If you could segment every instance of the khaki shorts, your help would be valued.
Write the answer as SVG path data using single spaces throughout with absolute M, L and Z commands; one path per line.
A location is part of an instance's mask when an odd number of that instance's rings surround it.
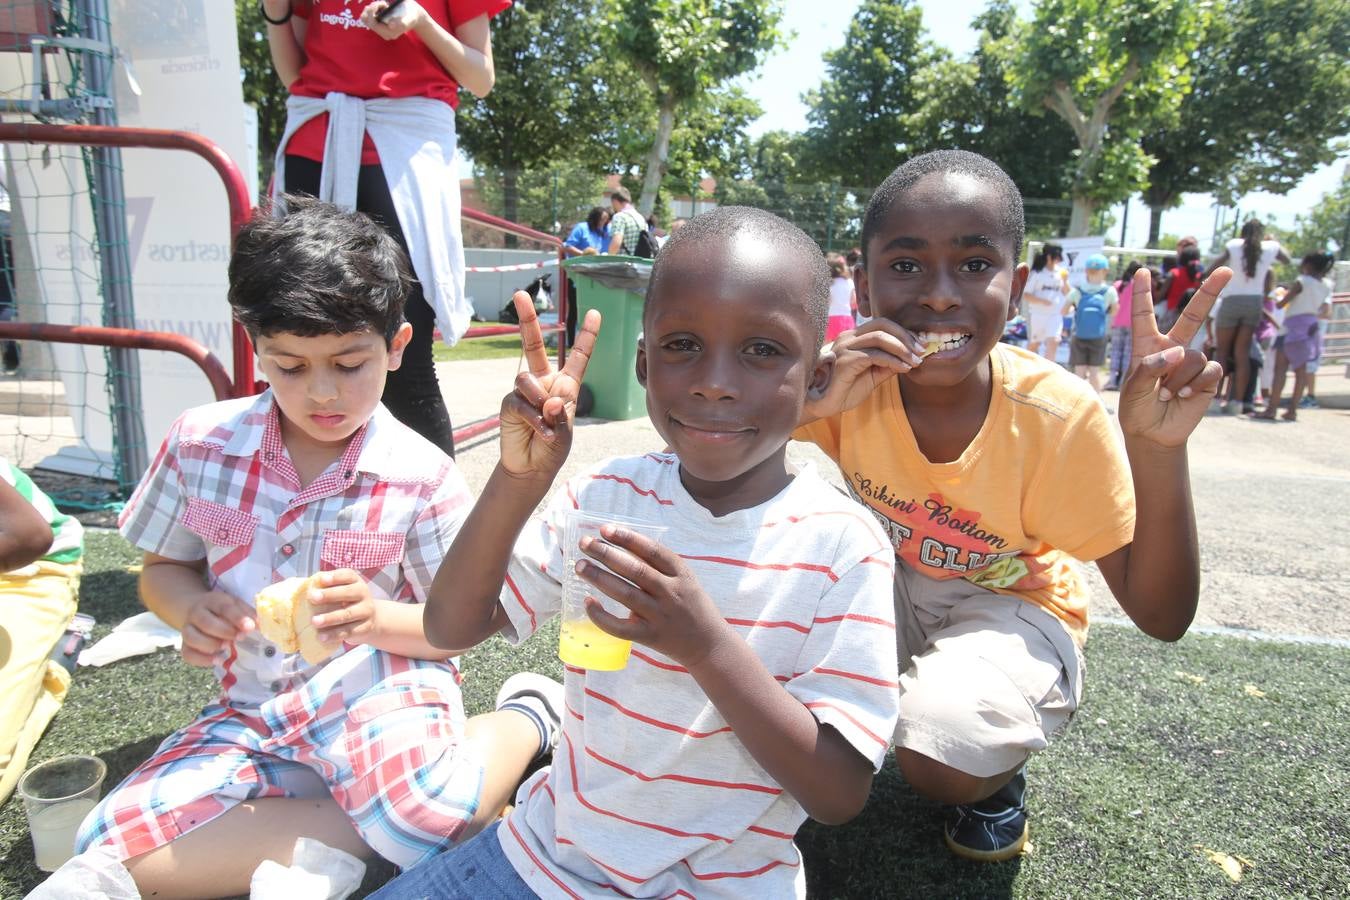
M 900 716 L 893 743 L 972 775 L 984 778 L 1014 770 L 1031 755 L 1047 746 L 1049 737 L 1067 724 L 1079 704 L 1084 667 L 1082 654 L 1061 621 L 1030 602 L 977 587 L 964 579 L 934 580 L 898 563 L 895 587 L 900 683 Z

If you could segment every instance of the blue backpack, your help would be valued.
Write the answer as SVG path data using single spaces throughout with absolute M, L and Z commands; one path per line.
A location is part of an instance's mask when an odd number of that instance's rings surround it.
M 1080 295 L 1076 308 L 1074 324 L 1074 336 L 1084 339 L 1100 339 L 1105 337 L 1107 328 L 1108 290 L 1107 285 L 1090 285 L 1080 289 Z

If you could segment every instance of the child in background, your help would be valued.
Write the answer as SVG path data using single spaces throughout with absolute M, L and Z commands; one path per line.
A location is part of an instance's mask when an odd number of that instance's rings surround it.
M 855 327 L 853 311 L 853 284 L 844 258 L 836 254 L 830 254 L 827 260 L 831 275 L 830 291 L 829 319 L 825 340 L 830 343 L 840 334 Z
M 830 378 L 830 358 L 819 353 L 827 325 L 830 272 L 808 235 L 766 211 L 722 206 L 699 215 L 673 236 L 653 265 L 636 365 L 652 422 L 670 451 L 607 461 L 557 490 L 543 517 L 530 518 L 569 453 L 575 397 L 589 347 L 583 334 L 562 372 L 552 372 L 529 309 L 520 312 L 530 369 L 502 405 L 501 460 L 451 549 L 425 609 L 427 634 L 435 643 L 470 646 L 499 631 L 516 643 L 559 612 L 564 514 L 575 508 L 668 525 L 663 544 L 611 524 L 581 543 L 580 578 L 630 611 L 621 619 L 588 599 L 588 612 L 599 629 L 635 642 L 627 668 L 609 673 L 566 667 L 565 725 L 553 764 L 521 787 L 514 808 L 498 828 L 389 884 L 378 897 L 516 898 L 523 897 L 805 897 L 805 879 L 793 837 L 808 815 L 826 824 L 847 821 L 862 809 L 897 718 L 891 554 L 877 522 L 815 474 L 788 466 L 785 445 L 806 401 L 820 398 Z
M 1106 356 L 1106 338 L 1108 322 L 1118 306 L 1118 299 L 1115 288 L 1107 284 L 1109 262 L 1103 254 L 1091 254 L 1085 262 L 1085 286 L 1071 291 L 1066 304 L 1074 313 L 1069 365 L 1075 373 L 1089 382 L 1095 392 L 1100 393 L 1100 375 Z
M 70 672 L 49 657 L 76 614 L 83 547 L 83 530 L 77 519 L 59 512 L 51 501 L 20 468 L 0 456 L 0 805 L 9 797 L 25 769 L 30 753 L 64 701 L 70 682 Z
M 1136 260 L 1128 264 L 1121 277 L 1113 286 L 1118 298 L 1117 310 L 1112 319 L 1108 353 L 1109 365 L 1107 391 L 1118 390 L 1128 371 L 1130 348 L 1130 318 L 1132 313 L 1133 275 L 1144 265 Z
M 1024 296 L 1027 308 L 1027 349 L 1052 361 L 1056 358 L 1063 328 L 1062 310 L 1065 298 L 1069 291 L 1067 280 L 1059 274 L 1063 253 L 1062 247 L 1056 244 L 1045 244 L 1034 257 Z
M 1154 296 L 1158 298 L 1155 313 L 1160 328 L 1170 328 L 1178 316 L 1181 296 L 1187 291 L 1196 289 L 1201 282 L 1204 270 L 1198 245 L 1188 245 L 1180 248 L 1176 265 L 1166 270 L 1160 294 L 1155 292 Z
M 1157 331 L 1147 272 L 1134 276 L 1131 368 L 1120 393 L 1119 432 L 1090 388 L 1053 364 L 997 340 L 1017 306 L 1028 271 L 1019 262 L 1024 227 L 1020 192 L 998 165 L 970 152 L 944 151 L 915 157 L 896 170 L 873 194 L 862 223 L 865 271 L 857 284 L 860 306 L 875 319 L 833 344 L 834 376 L 823 398 L 808 404 L 799 436 L 815 442 L 839 463 L 849 488 L 887 528 L 898 560 L 895 597 L 900 656 L 900 724 L 893 738 L 900 770 L 917 792 L 952 807 L 945 826 L 945 842 L 957 854 L 986 861 L 1019 854 L 1027 838 L 1024 765 L 1070 718 L 1080 698 L 1089 599 L 1073 559 L 1095 561 L 1120 606 L 1145 633 L 1169 642 L 1183 636 L 1195 613 L 1199 586 L 1198 540 L 1190 496 L 1185 445 L 1215 392 L 1220 368 L 1186 347 L 1231 273 L 1221 269 L 1204 285 L 1168 336 Z M 920 361 L 919 354 L 930 341 L 941 349 Z
M 1313 253 L 1301 259 L 1299 280 L 1289 288 L 1279 305 L 1285 312 L 1282 335 L 1277 340 L 1276 366 L 1269 400 L 1265 409 L 1257 418 L 1272 421 L 1279 407 L 1287 370 L 1292 368 L 1295 374 L 1295 384 L 1288 408 L 1282 418 L 1287 421 L 1296 421 L 1299 404 L 1306 386 L 1308 364 L 1320 357 L 1321 343 L 1320 318 L 1329 308 L 1332 286 L 1327 277 L 1334 265 L 1334 256 L 1328 253 Z
M 425 642 L 420 605 L 471 501 L 462 477 L 449 456 L 396 420 L 380 403 L 387 372 L 398 367 L 411 335 L 401 312 L 411 279 L 407 259 L 390 234 L 367 216 L 291 195 L 286 218 L 256 218 L 239 232 L 229 270 L 229 303 L 254 342 L 260 369 L 273 386 L 262 394 L 191 409 L 178 419 L 119 519 L 123 536 L 145 552 L 139 590 L 145 606 L 183 633 L 183 661 L 213 668 L 223 692 L 193 723 L 169 737 L 92 811 L 79 830 L 77 850 L 110 844 L 145 895 L 220 896 L 247 894 L 254 870 L 267 858 L 289 866 L 296 839 L 303 836 L 363 858 L 375 853 L 406 868 L 468 836 L 496 817 L 528 766 L 552 739 L 533 685 L 466 724 L 452 655 Z M 259 636 L 254 595 L 284 578 L 318 574 L 307 599 L 320 610 L 311 623 L 335 655 L 315 665 Z

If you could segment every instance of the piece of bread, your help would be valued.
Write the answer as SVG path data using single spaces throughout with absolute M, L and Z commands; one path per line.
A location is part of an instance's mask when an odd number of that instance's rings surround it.
M 316 576 L 288 578 L 260 591 L 255 599 L 258 622 L 262 636 L 276 644 L 285 653 L 299 652 L 307 663 L 314 665 L 324 661 L 334 654 L 338 648 L 338 644 L 328 644 L 321 641 L 312 623 L 314 612 L 308 597 L 309 591 L 316 586 Z

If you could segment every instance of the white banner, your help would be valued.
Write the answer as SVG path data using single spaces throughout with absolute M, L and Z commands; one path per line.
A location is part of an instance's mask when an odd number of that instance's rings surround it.
M 1102 253 L 1107 239 L 1103 236 L 1089 236 L 1088 237 L 1058 238 L 1050 242 L 1060 244 L 1064 251 L 1063 267 L 1070 272 L 1070 284 L 1080 288 L 1086 283 L 1085 274 L 1085 263 L 1087 258 L 1094 253 Z
M 123 175 L 136 325 L 139 329 L 180 333 L 207 347 L 231 369 L 231 327 L 226 295 L 230 243 L 228 202 L 219 177 L 206 161 L 183 150 L 122 149 Z M 119 125 L 191 131 L 211 139 L 240 165 L 256 196 L 256 172 L 244 166 L 249 157 L 233 4 L 203 0 L 111 0 L 111 29 L 114 43 L 131 62 L 142 93 L 136 96 L 119 64 L 113 74 Z M 87 179 L 77 148 L 65 149 L 45 166 L 37 148 L 28 148 L 26 160 L 13 153 L 14 185 L 40 280 L 39 318 L 56 323 L 103 324 L 102 299 L 97 288 L 98 266 L 91 256 L 92 219 L 87 200 Z M 215 399 L 208 382 L 198 366 L 175 353 L 138 352 L 147 456 L 151 459 L 173 420 L 186 409 Z M 102 462 L 111 460 L 112 442 L 102 348 L 55 345 L 53 352 L 78 434 Z M 77 452 L 42 464 L 112 478 L 110 465 L 70 464 L 88 454 Z M 25 83 L 28 57 L 13 57 L 17 65 L 4 68 L 6 83 Z

